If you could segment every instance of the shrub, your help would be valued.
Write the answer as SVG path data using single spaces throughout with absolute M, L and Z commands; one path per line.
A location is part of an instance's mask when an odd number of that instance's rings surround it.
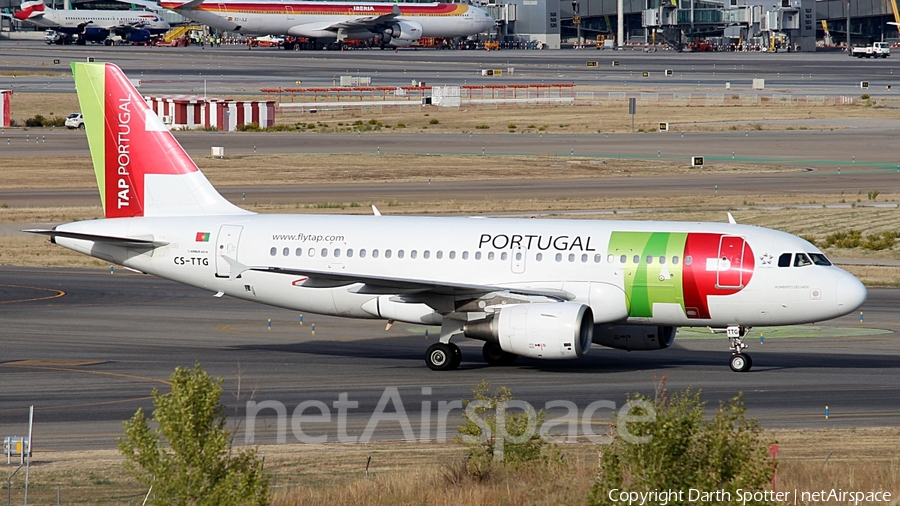
M 475 126 L 476 129 L 489 129 L 490 127 L 489 125 L 485 124 L 480 124 Z
M 509 129 L 512 130 L 517 128 L 517 125 L 512 123 L 511 123 L 507 125 L 508 130 Z
M 847 231 L 839 231 L 828 235 L 825 240 L 825 247 L 850 248 L 854 248 L 859 247 L 862 241 L 862 233 L 858 230 L 851 229 Z
M 892 247 L 897 239 L 900 238 L 900 233 L 889 231 L 882 231 L 884 232 L 868 234 L 865 240 L 860 244 L 863 249 L 878 251 L 888 249 Z
M 725 491 L 736 497 L 736 490 L 757 491 L 768 488 L 773 471 L 768 455 L 768 445 L 762 438 L 761 429 L 756 421 L 745 419 L 745 408 L 741 394 L 721 404 L 710 422 L 704 421 L 704 403 L 699 400 L 699 393 L 687 390 L 668 396 L 663 381 L 654 400 L 639 395 L 633 396 L 631 401 L 644 401 L 646 407 L 632 409 L 632 414 L 638 416 L 649 415 L 650 421 L 629 422 L 627 432 L 638 437 L 652 437 L 649 443 L 633 444 L 625 441 L 617 424 L 613 443 L 604 448 L 600 460 L 598 477 L 589 495 L 591 505 L 610 504 L 609 492 L 616 488 L 633 492 L 668 491 L 687 491 L 692 488 L 704 491 Z M 720 504 L 712 499 L 691 501 L 690 504 Z M 656 416 L 649 412 L 652 406 Z M 675 504 L 688 504 L 684 500 Z
M 236 130 L 244 132 L 260 132 L 261 130 L 259 125 L 256 121 L 251 123 L 241 125 L 237 125 Z
M 483 477 L 489 472 L 492 465 L 501 463 L 513 466 L 541 458 L 544 447 L 547 443 L 541 437 L 537 430 L 543 423 L 545 415 L 543 410 L 532 413 L 534 425 L 529 424 L 529 414 L 519 409 L 505 411 L 505 430 L 507 435 L 514 439 L 526 439 L 520 442 L 498 437 L 497 409 L 514 400 L 511 390 L 503 385 L 492 390 L 489 381 L 484 380 L 472 389 L 472 400 L 463 400 L 464 415 L 466 422 L 458 428 L 460 440 L 470 448 L 471 456 L 467 464 L 468 471 L 475 477 Z M 465 416 L 466 409 L 475 402 L 472 409 L 487 429 L 485 435 L 478 423 Z
M 435 125 L 439 124 L 439 120 L 435 118 L 436 119 L 431 119 L 428 124 Z
M 43 122 L 44 124 L 45 119 L 42 115 L 38 114 L 32 117 L 25 120 L 25 127 L 43 127 Z
M 154 404 L 153 419 L 157 428 L 152 429 L 142 409 L 138 409 L 134 416 L 124 423 L 125 435 L 118 440 L 118 448 L 125 458 L 125 469 L 145 487 L 153 487 L 149 504 L 160 505 L 186 504 L 199 505 L 215 505 L 222 504 L 263 506 L 269 503 L 269 477 L 262 471 L 262 461 L 254 450 L 232 449 L 223 406 L 220 401 L 223 379 L 214 379 L 197 365 L 192 369 L 176 368 L 170 379 L 172 391 L 164 395 L 155 389 L 152 393 Z
M 871 98 L 869 94 L 862 94 L 860 97 L 860 99 L 865 100 L 869 100 Z
M 869 191 L 867 195 L 869 200 L 873 201 L 877 199 L 877 198 L 880 193 L 880 191 L 876 189 L 877 190 L 873 190 Z
M 42 124 L 46 127 L 61 127 L 65 126 L 66 117 L 61 117 L 58 116 L 50 118 L 44 118 Z
M 401 129 L 406 128 L 406 127 L 405 123 L 398 123 L 396 126 L 396 128 Z

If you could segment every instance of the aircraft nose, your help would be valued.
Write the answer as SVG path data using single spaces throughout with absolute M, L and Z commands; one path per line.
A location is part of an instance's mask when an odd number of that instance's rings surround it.
M 864 285 L 855 277 L 849 274 L 844 274 L 838 281 L 836 287 L 836 291 L 837 309 L 843 314 L 847 314 L 859 308 L 867 300 L 867 291 Z

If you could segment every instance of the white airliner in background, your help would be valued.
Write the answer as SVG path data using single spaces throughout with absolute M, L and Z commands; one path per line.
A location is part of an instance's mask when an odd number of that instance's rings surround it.
M 42 0 L 29 0 L 21 3 L 20 10 L 12 14 L 15 19 L 40 27 L 54 30 L 67 35 L 79 35 L 75 42 L 82 45 L 88 42 L 106 42 L 111 34 L 117 35 L 128 41 L 135 42 L 148 42 L 152 35 L 164 33 L 170 29 L 170 25 L 157 14 L 147 11 L 103 10 L 56 10 L 46 6 Z M 57 41 L 62 44 L 66 39 L 62 38 Z
M 593 344 L 628 350 L 657 350 L 671 346 L 678 326 L 709 327 L 725 331 L 731 343 L 731 369 L 749 371 L 752 363 L 742 339 L 750 327 L 824 321 L 856 311 L 866 299 L 866 289 L 854 276 L 832 265 L 813 244 L 785 232 L 733 223 L 503 219 L 452 217 L 405 217 L 255 214 L 235 206 L 219 195 L 117 66 L 109 63 L 71 63 L 106 218 L 65 224 L 50 230 L 29 230 L 50 236 L 56 244 L 114 263 L 221 294 L 289 309 L 345 317 L 378 319 L 441 326 L 441 338 L 426 351 L 426 364 L 433 370 L 455 369 L 461 362 L 461 351 L 450 339 L 466 337 L 485 341 L 483 356 L 489 364 L 510 364 L 518 355 L 547 359 L 573 359 L 584 356 Z
M 163 0 L 160 5 L 193 20 L 221 30 L 249 35 L 274 35 L 303 37 L 316 40 L 362 40 L 376 38 L 383 44 L 401 47 L 408 46 L 423 37 L 452 38 L 462 37 L 490 31 L 494 25 L 494 20 L 484 10 L 467 4 L 451 3 L 405 3 L 316 1 L 308 2 L 252 0 L 194 0 L 186 2 Z

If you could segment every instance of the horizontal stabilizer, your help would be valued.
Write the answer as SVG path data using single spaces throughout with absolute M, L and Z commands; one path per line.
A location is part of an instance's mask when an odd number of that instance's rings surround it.
M 23 232 L 50 236 L 52 239 L 56 237 L 62 237 L 81 240 L 85 240 L 135 248 L 143 248 L 152 249 L 168 245 L 168 242 L 160 241 L 155 241 L 151 239 L 124 237 L 117 237 L 65 231 L 40 229 L 29 229 L 21 231 Z

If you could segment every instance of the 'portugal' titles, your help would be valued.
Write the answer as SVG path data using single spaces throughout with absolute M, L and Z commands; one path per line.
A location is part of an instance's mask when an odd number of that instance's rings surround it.
M 549 235 L 523 235 L 515 234 L 511 235 L 503 234 L 494 235 L 481 233 L 478 248 L 509 249 L 524 249 L 529 250 L 533 248 L 540 250 L 573 251 L 591 252 L 596 251 L 591 245 L 591 237 L 561 235 L 557 236 Z

